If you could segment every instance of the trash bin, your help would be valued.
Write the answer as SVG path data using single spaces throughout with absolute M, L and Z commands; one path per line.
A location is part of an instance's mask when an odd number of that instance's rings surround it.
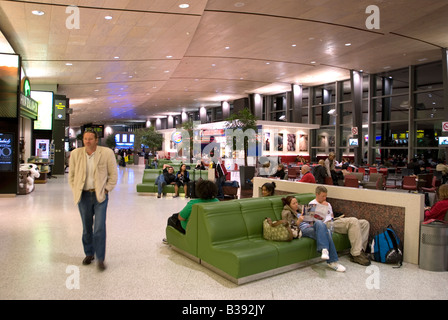
M 446 223 L 434 221 L 428 224 L 422 223 L 420 231 L 420 243 L 419 266 L 422 269 L 432 271 L 448 271 L 448 224 Z

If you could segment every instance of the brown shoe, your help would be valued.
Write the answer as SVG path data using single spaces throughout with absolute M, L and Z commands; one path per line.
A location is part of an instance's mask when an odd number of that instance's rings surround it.
M 357 256 L 352 256 L 350 253 L 350 261 L 353 262 L 357 263 L 364 266 L 368 266 L 372 263 L 371 262 L 365 255 L 366 254 L 361 253 L 361 254 Z
M 99 271 L 104 271 L 106 268 L 106 264 L 105 266 L 104 261 L 99 261 L 97 266 Z
M 94 260 L 94 256 L 86 256 L 82 262 L 83 265 L 88 265 Z

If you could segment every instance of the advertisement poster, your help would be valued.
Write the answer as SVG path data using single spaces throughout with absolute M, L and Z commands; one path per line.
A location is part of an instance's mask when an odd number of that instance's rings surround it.
M 43 158 L 47 159 L 49 158 L 50 140 L 46 139 L 36 139 L 36 143 L 35 145 L 36 149 L 35 156 L 39 158 Z
M 12 172 L 13 170 L 13 160 L 14 140 L 14 135 L 11 133 L 0 133 L 0 172 Z

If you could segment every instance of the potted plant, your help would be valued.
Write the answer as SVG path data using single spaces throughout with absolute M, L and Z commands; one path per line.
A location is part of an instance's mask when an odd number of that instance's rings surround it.
M 156 151 L 161 148 L 164 140 L 163 136 L 156 131 L 155 127 L 151 126 L 152 127 L 138 129 L 135 131 L 134 150 L 139 154 L 142 150 L 142 146 L 150 150 L 153 156 L 155 156 Z M 139 163 L 137 162 L 136 164 L 134 160 L 135 165 Z M 133 157 L 136 158 L 138 159 L 138 157 Z
M 227 121 L 226 127 L 230 129 L 241 129 L 244 133 L 247 130 L 251 129 L 256 133 L 257 125 L 256 127 L 257 118 L 251 112 L 248 108 L 244 108 L 238 112 L 233 114 L 224 121 Z M 243 144 L 244 152 L 244 166 L 240 166 L 240 180 L 242 188 L 246 188 L 248 184 L 246 182 L 254 177 L 255 171 L 255 167 L 251 166 L 248 166 L 247 159 L 248 155 L 249 139 L 254 139 L 254 141 L 250 141 L 256 144 L 256 134 L 251 136 L 245 136 Z M 235 136 L 233 145 L 236 149 Z

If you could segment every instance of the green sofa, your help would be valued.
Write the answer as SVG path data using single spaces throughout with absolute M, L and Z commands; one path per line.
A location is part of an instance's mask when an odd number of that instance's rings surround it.
M 163 170 L 161 169 L 144 169 L 142 180 L 142 182 L 136 185 L 136 191 L 140 193 L 158 193 L 158 188 L 155 182 L 156 178 L 162 174 Z M 197 180 L 200 178 L 207 180 L 208 178 L 208 170 L 189 170 L 190 180 Z M 164 193 L 174 193 L 174 185 L 166 185 L 163 190 Z M 179 189 L 179 193 L 184 193 L 184 189 L 182 185 Z M 177 172 L 175 167 L 175 173 Z
M 262 222 L 267 216 L 274 220 L 280 220 L 283 207 L 280 196 L 261 198 L 252 198 L 194 205 L 187 228 L 186 233 L 182 234 L 171 226 L 166 226 L 166 238 L 171 247 L 199 263 L 200 263 L 235 283 L 240 284 L 252 281 L 321 261 L 316 249 L 316 244 L 315 240 L 303 237 L 289 242 L 279 242 L 264 240 L 262 232 Z M 350 248 L 350 244 L 347 235 L 333 234 L 333 239 L 338 252 Z M 314 199 L 315 194 L 296 194 L 295 197 L 303 204 Z

